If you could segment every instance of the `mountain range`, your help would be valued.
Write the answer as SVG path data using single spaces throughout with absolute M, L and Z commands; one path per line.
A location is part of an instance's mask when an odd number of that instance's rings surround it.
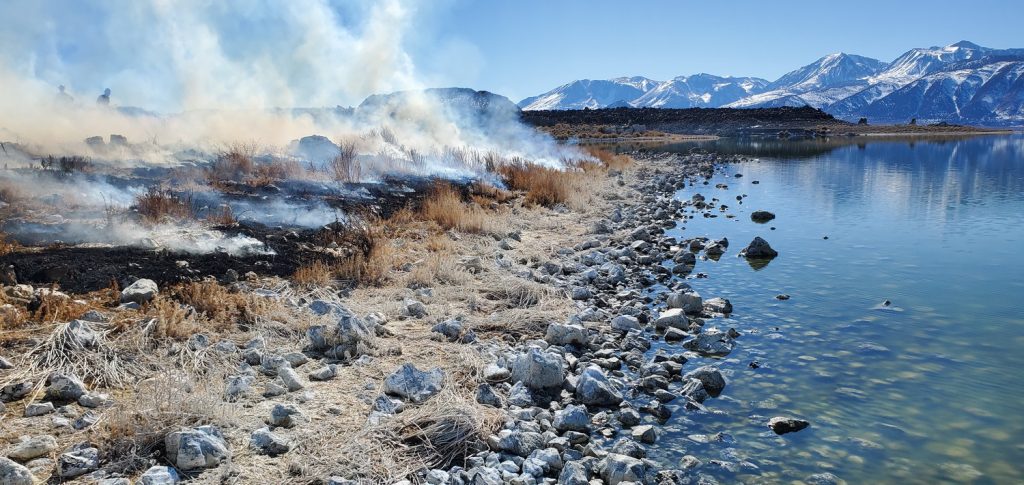
M 709 107 L 753 108 L 806 105 L 821 109 L 843 119 L 854 120 L 865 117 L 874 123 L 939 122 L 991 125 L 1019 125 L 1024 123 L 1024 49 L 993 49 L 962 41 L 943 47 L 913 48 L 890 62 L 844 53 L 830 54 L 772 81 L 753 77 L 724 77 L 703 73 L 660 82 L 639 76 L 600 80 L 577 80 L 539 95 L 526 98 L 517 104 L 524 110 L 557 110 L 620 107 L 686 108 Z

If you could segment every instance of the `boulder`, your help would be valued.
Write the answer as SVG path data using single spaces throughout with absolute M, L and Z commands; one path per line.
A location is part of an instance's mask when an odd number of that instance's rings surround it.
M 559 432 L 570 431 L 587 432 L 590 427 L 590 419 L 585 406 L 579 405 L 567 405 L 564 409 L 556 411 L 554 416 L 553 425 Z
M 656 329 L 676 328 L 682 330 L 687 330 L 689 327 L 689 321 L 682 308 L 671 308 L 661 313 L 655 321 L 655 325 Z
M 422 371 L 418 369 L 411 363 L 406 363 L 392 374 L 385 379 L 384 386 L 384 393 L 397 396 L 415 403 L 422 403 L 440 391 L 444 385 L 445 375 L 443 370 L 436 367 L 429 371 Z
M 498 434 L 497 449 L 525 458 L 533 452 L 545 446 L 545 440 L 542 434 L 536 432 L 503 430 Z
M 29 469 L 7 458 L 0 456 L 0 484 L 7 485 L 35 485 L 35 480 Z
M 32 437 L 25 437 L 12 448 L 7 454 L 9 458 L 23 462 L 47 455 L 57 448 L 56 440 L 53 436 L 47 435 L 41 435 Z
M 565 362 L 560 354 L 543 352 L 535 348 L 531 348 L 527 352 L 520 354 L 514 359 L 512 367 L 512 380 L 522 382 L 529 388 L 533 390 L 543 390 L 561 387 L 565 380 Z
M 168 434 L 165 439 L 165 449 L 167 460 L 180 470 L 187 471 L 215 467 L 225 460 L 231 458 L 231 452 L 218 428 L 212 426 L 202 426 L 192 429 L 184 429 Z
M 689 372 L 684 375 L 684 379 L 696 379 L 700 381 L 707 392 L 713 396 L 719 395 L 724 389 L 726 385 L 726 381 L 717 367 L 711 366 L 703 366 Z
M 646 466 L 642 460 L 619 454 L 609 453 L 602 462 L 601 471 L 601 476 L 606 484 L 611 485 L 616 485 L 623 482 L 628 482 L 645 483 L 644 479 L 646 474 Z
M 164 466 L 153 466 L 145 471 L 139 478 L 138 485 L 174 485 L 181 481 L 180 476 L 175 468 Z
M 332 325 L 313 325 L 307 331 L 307 337 L 309 341 L 308 349 L 315 352 L 319 352 L 329 357 L 339 359 L 351 359 L 363 354 L 372 342 L 373 332 L 371 326 L 351 313 L 349 310 L 338 304 L 321 300 L 316 300 L 309 305 L 309 310 L 315 314 L 336 319 Z
M 612 319 L 611 324 L 611 328 L 614 330 L 625 333 L 631 330 L 638 330 L 642 328 L 637 318 L 630 315 L 619 315 Z
M 545 339 L 549 344 L 556 345 L 581 345 L 586 343 L 586 334 L 585 330 L 581 325 L 552 323 L 547 328 Z
M 476 400 L 478 403 L 501 409 L 503 406 L 503 400 L 488 383 L 480 383 L 477 390 L 476 396 Z
M 299 422 L 305 420 L 303 415 L 295 405 L 291 404 L 275 404 L 271 411 L 269 424 L 276 427 L 281 427 L 288 428 L 292 427 Z
M 614 387 L 602 370 L 598 366 L 591 365 L 582 372 L 577 382 L 576 387 L 575 394 L 577 398 L 582 404 L 590 406 L 612 406 L 617 405 L 622 402 L 623 397 L 620 391 Z
M 305 387 L 297 373 L 294 369 L 289 366 L 281 366 L 277 371 L 277 375 L 281 380 L 290 393 L 303 389 Z
M 654 444 L 657 438 L 657 433 L 652 425 L 642 425 L 633 427 L 630 431 L 633 439 L 639 442 L 647 444 Z
M 747 258 L 756 259 L 770 259 L 775 257 L 779 254 L 771 247 L 767 241 L 759 237 L 755 237 L 749 245 L 740 253 Z
M 767 426 L 774 432 L 779 435 L 799 431 L 809 426 L 810 422 L 792 417 L 777 416 L 770 419 Z
M 256 430 L 251 434 L 249 446 L 259 454 L 271 456 L 277 456 L 285 453 L 290 450 L 290 442 L 284 437 L 270 431 L 268 428 L 264 427 Z
M 60 477 L 66 479 L 80 476 L 95 470 L 99 468 L 99 449 L 84 444 L 80 444 L 60 456 L 57 463 L 57 472 Z
M 678 292 L 670 294 L 667 299 L 668 308 L 672 309 L 676 308 L 680 309 L 685 313 L 689 315 L 700 314 L 703 308 L 703 302 L 701 296 L 695 292 L 690 291 L 688 292 Z
M 770 221 L 774 219 L 775 215 L 768 211 L 761 210 L 757 210 L 752 212 L 750 217 L 753 222 L 760 223 L 765 223 Z
M 693 338 L 682 343 L 684 348 L 706 355 L 717 356 L 722 356 L 727 355 L 733 350 L 735 343 L 728 333 L 713 328 L 704 331 Z
M 144 304 L 152 301 L 159 292 L 158 285 L 153 281 L 149 279 L 138 279 L 123 290 L 122 289 L 120 300 L 123 303 L 131 303 Z
M 730 301 L 724 298 L 716 297 L 704 301 L 703 304 L 704 312 L 712 314 L 727 314 L 732 313 L 733 309 Z

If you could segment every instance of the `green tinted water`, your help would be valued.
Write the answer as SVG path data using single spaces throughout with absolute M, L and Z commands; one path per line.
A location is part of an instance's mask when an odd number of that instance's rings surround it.
M 1024 483 L 1024 136 L 1003 136 L 934 142 L 880 141 L 858 144 L 807 142 L 736 143 L 722 140 L 701 147 L 754 156 L 759 160 L 735 165 L 721 178 L 679 192 L 681 199 L 697 193 L 720 199 L 737 218 L 689 219 L 676 236 L 728 237 L 732 246 L 719 261 L 699 261 L 695 270 L 711 277 L 688 281 L 706 298 L 720 295 L 731 300 L 736 312 L 728 319 L 708 322 L 724 329 L 732 325 L 743 334 L 735 351 L 719 363 L 730 381 L 722 397 L 707 401 L 708 415 L 677 411 L 650 456 L 671 467 L 686 453 L 744 466 L 705 465 L 701 470 L 726 483 L 798 482 L 815 473 L 830 472 L 849 483 Z M 764 236 L 781 255 L 758 271 L 735 255 L 755 236 Z M 811 421 L 810 429 L 777 437 L 764 424 L 775 415 L 794 415 Z M 748 215 L 757 208 L 772 211 L 778 218 L 765 225 L 753 223 Z M 725 440 L 705 443 L 704 435 L 727 432 Z M 887 298 L 898 311 L 874 308 Z M 663 148 L 690 151 L 693 143 Z M 787 302 L 774 299 L 781 292 L 792 296 Z M 756 370 L 747 365 L 754 359 L 763 365 Z M 728 189 L 715 189 L 715 183 L 728 183 Z M 735 196 L 747 194 L 741 206 Z

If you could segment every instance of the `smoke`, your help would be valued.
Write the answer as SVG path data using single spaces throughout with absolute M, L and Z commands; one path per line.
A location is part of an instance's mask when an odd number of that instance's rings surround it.
M 313 160 L 294 150 L 295 141 L 314 134 L 328 137 L 327 154 L 332 157 L 347 139 L 357 148 L 358 181 L 374 181 L 393 173 L 461 178 L 485 176 L 487 154 L 558 166 L 564 158 L 582 155 L 520 124 L 516 107 L 503 98 L 463 92 L 427 92 L 406 45 L 413 39 L 425 6 L 416 0 L 365 0 L 337 3 L 326 0 L 245 0 L 231 3 L 206 0 L 132 0 L 114 1 L 8 0 L 0 3 L 0 18 L 8 19 L 0 32 L 0 141 L 13 142 L 0 151 L 0 163 L 9 168 L 33 167 L 42 155 L 88 155 L 107 171 L 178 165 L 189 159 L 207 163 L 232 143 L 254 141 L 280 158 L 324 170 L 327 160 Z M 99 177 L 68 177 L 61 181 L 22 185 L 21 174 L 5 170 L 0 176 L 4 186 L 22 187 L 34 199 L 55 195 L 96 211 L 111 205 L 125 205 L 146 187 L 124 184 L 114 187 Z M 297 203 L 283 199 L 243 205 L 225 199 L 214 202 L 234 205 L 235 213 L 264 223 L 314 226 L 339 218 L 334 210 L 321 203 Z M 132 228 L 119 227 L 109 238 L 118 242 L 147 238 Z M 98 145 L 85 139 L 99 136 L 114 142 L 114 133 L 128 141 Z M 401 92 L 397 95 L 371 98 L 354 110 L 345 109 L 376 93 Z M 337 195 L 349 190 L 335 182 L 328 189 Z M 112 91 L 108 101 L 97 99 L 106 87 Z M 151 235 L 166 235 L 174 231 L 150 230 Z M 188 247 L 209 248 L 208 243 Z

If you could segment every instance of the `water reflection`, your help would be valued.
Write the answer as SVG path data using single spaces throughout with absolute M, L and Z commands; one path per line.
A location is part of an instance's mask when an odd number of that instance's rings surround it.
M 728 297 L 736 309 L 730 318 L 709 321 L 708 326 L 734 327 L 743 334 L 734 353 L 717 361 L 730 380 L 722 397 L 706 402 L 712 412 L 703 416 L 679 410 L 667 424 L 672 431 L 650 454 L 674 467 L 685 453 L 756 465 L 759 471 L 723 468 L 710 472 L 724 482 L 803 480 L 814 473 L 831 472 L 850 483 L 903 481 L 910 483 L 1021 483 L 1024 454 L 1024 351 L 1024 321 L 1019 302 L 1024 280 L 1024 136 L 929 141 L 889 140 L 865 143 L 773 142 L 758 144 L 721 140 L 701 146 L 750 156 L 758 160 L 734 166 L 719 180 L 682 191 L 678 197 L 688 199 L 696 193 L 726 201 L 747 194 L 729 210 L 738 217 L 692 218 L 678 236 L 726 237 L 739 248 L 756 236 L 765 237 L 780 254 L 768 265 L 727 252 L 718 260 L 700 260 L 694 270 L 711 276 L 687 281 L 706 297 Z M 810 420 L 811 428 L 778 438 L 764 424 L 774 415 L 790 415 Z M 777 215 L 770 228 L 750 221 L 749 212 L 766 209 Z M 725 432 L 734 442 L 691 439 Z M 667 149 L 689 151 L 694 144 Z M 790 300 L 776 300 L 778 294 L 792 295 Z M 679 346 L 659 343 L 678 353 Z

